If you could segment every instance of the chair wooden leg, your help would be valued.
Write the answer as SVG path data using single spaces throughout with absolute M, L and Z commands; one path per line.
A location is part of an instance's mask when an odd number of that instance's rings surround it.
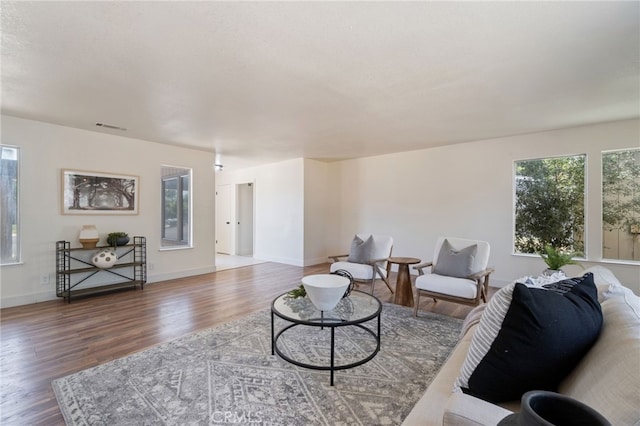
M 394 294 L 394 292 L 387 279 L 386 278 L 382 278 L 385 283 L 389 289 L 392 294 Z
M 420 293 L 416 290 L 415 296 L 414 309 L 414 317 L 417 317 L 417 313 L 418 309 Z

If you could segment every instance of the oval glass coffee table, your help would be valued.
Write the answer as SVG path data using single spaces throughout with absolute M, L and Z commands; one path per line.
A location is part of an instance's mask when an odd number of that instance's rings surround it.
M 330 385 L 334 385 L 334 371 L 351 368 L 361 365 L 373 359 L 380 349 L 380 315 L 382 308 L 380 301 L 372 295 L 357 290 L 351 292 L 348 297 L 344 297 L 332 311 L 319 311 L 311 302 L 308 297 L 294 298 L 289 297 L 287 293 L 281 295 L 273 301 L 271 309 L 271 331 L 272 355 L 278 354 L 281 358 L 295 365 L 305 368 L 330 371 Z M 328 364 L 314 364 L 295 360 L 278 347 L 278 340 L 290 330 L 298 326 L 309 326 L 314 328 L 308 333 L 315 333 L 330 332 L 330 350 L 328 356 L 329 360 Z M 335 330 L 340 327 L 356 327 L 366 332 L 362 336 L 371 336 L 373 349 L 364 356 L 344 364 L 336 365 L 335 355 L 336 341 Z M 290 323 L 276 333 L 275 326 L 275 320 L 276 316 Z M 369 321 L 377 319 L 377 324 L 373 330 L 364 324 Z M 305 333 L 310 339 L 312 335 Z

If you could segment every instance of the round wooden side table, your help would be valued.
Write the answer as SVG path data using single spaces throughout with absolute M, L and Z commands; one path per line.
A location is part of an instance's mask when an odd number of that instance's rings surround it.
M 394 303 L 406 306 L 413 307 L 414 303 L 413 294 L 409 269 L 409 265 L 421 263 L 421 259 L 410 257 L 390 257 L 388 262 L 398 264 L 398 271 L 395 290 Z

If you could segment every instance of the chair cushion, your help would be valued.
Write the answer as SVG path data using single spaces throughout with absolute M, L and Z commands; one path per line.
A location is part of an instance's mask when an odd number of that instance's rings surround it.
M 350 249 L 348 258 L 348 262 L 353 263 L 365 264 L 370 262 L 372 260 L 374 249 L 374 239 L 372 234 L 364 241 L 360 236 L 356 235 L 352 241 Z
M 416 288 L 421 290 L 470 299 L 475 299 L 476 297 L 478 287 L 475 281 L 463 278 L 459 278 L 439 275 L 434 273 L 417 276 L 415 282 Z
M 466 393 L 494 403 L 520 399 L 525 392 L 531 390 L 557 390 L 558 385 L 569 373 L 597 340 L 602 324 L 602 314 L 592 273 L 588 273 L 582 277 L 565 280 L 574 282 L 570 290 L 562 293 L 541 288 L 530 288 L 520 283 L 515 283 L 500 290 L 492 297 L 479 324 L 478 330 L 474 335 L 470 349 L 456 384 Z M 554 288 L 563 287 L 566 282 Z
M 454 277 L 464 278 L 468 277 L 474 273 L 472 269 L 477 251 L 478 245 L 474 244 L 457 251 L 446 238 L 442 244 L 440 251 L 433 268 L 432 272 L 436 274 Z
M 346 270 L 357 280 L 368 280 L 372 279 L 373 275 L 373 268 L 371 265 L 355 263 L 345 262 L 333 262 L 330 267 L 330 272 L 334 272 L 341 269 Z M 380 267 L 381 274 L 386 277 L 386 271 Z

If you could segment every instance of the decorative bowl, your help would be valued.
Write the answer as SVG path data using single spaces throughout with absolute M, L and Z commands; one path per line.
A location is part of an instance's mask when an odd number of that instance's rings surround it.
M 92 263 L 99 268 L 106 269 L 110 268 L 116 263 L 117 259 L 117 255 L 114 250 L 110 248 L 106 248 L 96 252 L 92 259 Z
M 328 311 L 333 309 L 343 297 L 350 283 L 349 279 L 343 276 L 332 274 L 318 274 L 306 276 L 302 278 L 302 283 L 308 296 L 315 307 L 322 311 Z

